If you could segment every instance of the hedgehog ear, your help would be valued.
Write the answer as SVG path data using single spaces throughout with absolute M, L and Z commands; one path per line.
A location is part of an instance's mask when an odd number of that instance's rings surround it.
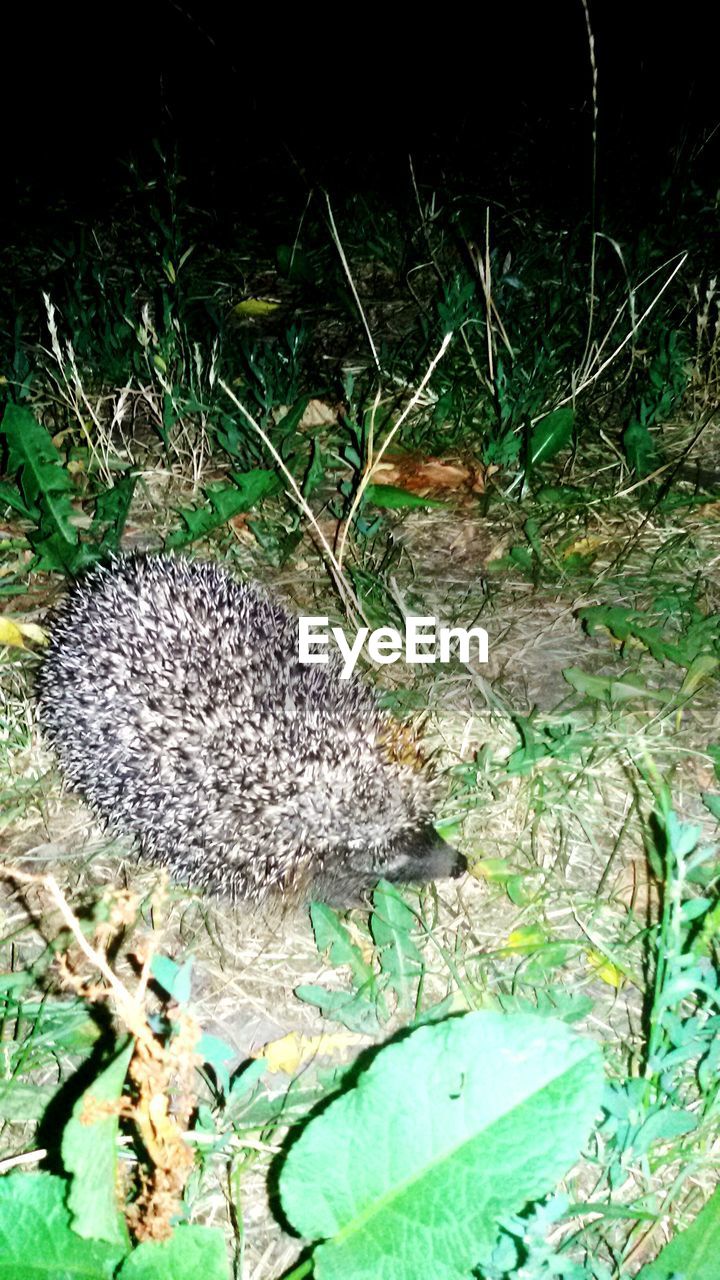
M 382 876 L 393 882 L 422 884 L 449 877 L 456 878 L 466 870 L 467 864 L 462 854 L 442 839 L 431 825 L 418 832 L 409 834 L 396 842 L 389 859 L 388 865 L 382 867 Z

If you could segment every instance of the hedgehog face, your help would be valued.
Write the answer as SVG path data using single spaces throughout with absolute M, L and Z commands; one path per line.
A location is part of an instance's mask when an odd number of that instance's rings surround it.
M 381 878 L 396 883 L 426 884 L 437 879 L 456 878 L 464 872 L 466 865 L 464 857 L 441 838 L 430 825 L 420 831 L 409 833 L 398 839 L 388 848 L 377 850 L 368 849 L 362 856 L 357 848 L 350 852 L 334 851 L 332 857 L 326 859 L 313 877 L 310 897 L 338 907 L 361 905 Z
M 418 833 L 414 833 L 398 841 L 384 856 L 379 868 L 381 876 L 391 882 L 424 884 L 438 879 L 457 878 L 466 870 L 466 862 L 462 854 L 442 839 L 431 825 Z
M 459 875 L 466 866 L 462 856 L 437 835 L 430 820 L 435 789 L 426 772 L 387 761 L 374 743 L 363 755 L 348 748 L 345 729 L 331 743 L 331 749 L 292 775 L 292 759 L 283 771 L 287 787 L 282 798 L 276 792 L 273 804 L 266 804 L 258 818 L 263 827 L 257 841 L 279 868 L 289 865 L 286 855 L 274 853 L 279 837 L 300 853 L 285 876 L 280 873 L 286 894 L 347 907 L 361 903 L 381 878 L 397 883 L 421 884 Z M 241 816 L 236 835 L 238 845 L 242 843 L 243 825 Z

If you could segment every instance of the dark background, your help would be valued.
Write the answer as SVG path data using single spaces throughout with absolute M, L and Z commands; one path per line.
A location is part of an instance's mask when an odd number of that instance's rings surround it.
M 386 6 L 297 9 L 154 0 L 126 0 L 121 4 L 30 5 L 2 18 L 4 127 L 2 215 L 30 217 L 60 198 L 83 214 L 112 202 L 127 158 L 148 162 L 153 138 L 165 148 L 176 147 L 194 199 L 258 216 L 275 196 L 319 182 L 336 191 L 370 188 L 393 195 L 408 188 L 408 152 L 412 153 L 418 179 L 424 186 L 472 186 L 493 198 L 587 212 L 591 169 L 591 71 L 584 13 L 580 0 L 509 1 L 496 5 L 413 7 Z M 652 218 L 657 201 L 673 200 L 673 183 L 714 180 L 717 170 L 717 82 L 713 5 L 693 0 L 671 8 L 638 0 L 589 0 L 599 74 L 599 181 L 601 198 L 624 217 Z

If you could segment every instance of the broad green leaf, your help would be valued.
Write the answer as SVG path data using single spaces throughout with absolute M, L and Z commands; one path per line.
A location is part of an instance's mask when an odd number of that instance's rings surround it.
M 79 536 L 75 521 L 77 517 L 72 504 L 73 482 L 47 429 L 39 423 L 28 408 L 11 403 L 6 405 L 0 428 L 0 433 L 7 441 L 7 473 L 16 476 L 23 499 L 37 524 L 37 530 L 29 538 L 40 556 L 44 568 L 78 568 Z
M 330 961 L 333 966 L 349 965 L 357 986 L 369 982 L 374 983 L 375 976 L 371 965 L 364 959 L 361 948 L 353 941 L 349 932 L 340 919 L 338 913 L 324 903 L 312 903 L 310 908 L 311 920 L 317 947 L 321 953 L 328 953 Z
M 507 859 L 503 857 L 484 857 L 473 863 L 471 867 L 470 874 L 477 879 L 483 879 L 491 883 L 498 883 L 505 884 L 513 873 L 510 870 Z
M 117 480 L 114 485 L 103 492 L 97 497 L 91 532 L 94 537 L 99 531 L 103 531 L 101 545 L 103 549 L 110 547 L 114 549 L 118 546 L 127 518 L 137 482 L 137 475 L 127 474 Z
M 142 1243 L 127 1257 L 119 1271 L 118 1280 L 229 1280 L 229 1270 L 224 1235 L 220 1230 L 189 1224 L 179 1224 L 168 1241 Z
M 668 660 L 680 666 L 689 667 L 700 654 L 720 653 L 720 614 L 714 614 L 696 618 L 678 638 L 666 636 L 661 627 L 648 625 L 646 616 L 623 606 L 590 606 L 579 610 L 578 615 L 585 625 L 589 634 L 593 634 L 598 626 L 606 627 L 624 646 L 628 641 L 647 648 L 656 661 L 661 662 Z
M 657 467 L 659 463 L 659 457 L 655 441 L 646 424 L 634 419 L 623 432 L 623 444 L 629 465 L 639 478 L 643 478 L 651 474 Z
M 531 954 L 539 948 L 544 946 L 549 941 L 545 931 L 540 925 L 524 925 L 514 930 L 508 935 L 507 946 L 511 951 L 527 954 Z
M 63 1132 L 61 1151 L 64 1167 L 72 1176 L 67 1202 L 72 1216 L 72 1228 L 81 1237 L 121 1245 L 127 1243 L 127 1234 L 117 1201 L 117 1151 L 118 1117 L 110 1109 L 103 1115 L 103 1103 L 113 1103 L 120 1099 L 135 1041 L 126 1042 L 110 1063 L 90 1084 L 75 1104 L 72 1115 Z
M 720 1187 L 714 1192 L 692 1224 L 668 1243 L 654 1262 L 642 1268 L 636 1280 L 718 1280 L 720 1252 Z
M 590 496 L 579 489 L 565 485 L 555 486 L 547 485 L 541 487 L 535 495 L 535 500 L 541 505 L 561 506 L 565 508 L 584 504 L 590 502 Z
M 0 427 L 0 434 L 5 436 L 8 452 L 7 473 L 17 474 L 24 498 L 37 519 L 41 508 L 47 503 L 50 510 L 54 508 L 58 527 L 64 528 L 69 542 L 77 542 L 77 530 L 67 523 L 73 513 L 70 498 L 73 487 L 71 478 L 62 465 L 62 459 L 47 429 L 39 423 L 32 412 L 26 407 L 10 403 L 5 408 Z
M 516 873 L 509 877 L 506 884 L 506 891 L 509 899 L 515 906 L 526 906 L 537 897 L 537 886 L 534 882 L 534 878 L 523 873 Z
M 397 510 L 412 508 L 428 508 L 443 507 L 447 504 L 440 500 L 421 496 L 396 486 L 370 483 L 363 492 L 365 500 L 382 509 Z
M 670 810 L 665 817 L 665 825 L 667 834 L 668 844 L 673 853 L 678 860 L 693 852 L 697 845 L 701 835 L 701 827 L 697 824 L 682 822 L 674 811 Z
M 622 679 L 591 675 L 577 668 L 566 668 L 562 674 L 566 681 L 579 692 L 597 700 L 604 701 L 609 705 L 639 698 L 645 698 L 665 703 L 671 699 L 672 693 L 668 690 L 660 690 L 649 688 L 642 679 L 632 674 Z
M 564 406 L 555 410 L 539 421 L 531 433 L 528 452 L 529 466 L 534 467 L 549 460 L 556 455 L 570 443 L 574 420 L 574 414 L 571 406 Z
M 531 570 L 533 566 L 533 557 L 531 553 L 526 547 L 520 546 L 513 546 L 510 551 L 510 559 L 520 567 L 525 570 Z
M 541 527 L 539 521 L 533 517 L 529 517 L 524 523 L 523 530 L 530 547 L 539 561 L 542 562 L 543 558 L 543 551 Z
M 33 1040 L 36 1047 L 40 1036 L 44 1045 L 51 1045 L 54 1053 L 61 1049 L 69 1053 L 87 1055 L 97 1043 L 100 1033 L 97 1022 L 89 1017 L 86 1003 L 79 1000 L 61 1000 L 51 1003 L 30 999 L 23 1002 L 23 1016 L 26 1021 L 35 1023 Z
M 478 1012 L 420 1028 L 380 1052 L 352 1090 L 338 1098 L 312 1120 L 288 1152 L 278 1183 L 283 1207 L 291 1223 L 305 1237 L 324 1240 L 313 1254 L 315 1280 L 377 1280 L 381 1275 L 406 1280 L 432 1276 L 434 1280 L 465 1280 L 474 1267 L 487 1262 L 497 1236 L 498 1222 L 549 1191 L 575 1161 L 586 1140 L 600 1105 L 603 1077 L 601 1055 L 595 1043 L 575 1036 L 562 1022 L 531 1015 L 509 1017 L 492 1012 Z
M 316 1074 L 303 1071 L 284 1092 L 270 1094 L 262 1087 L 256 1090 L 244 1101 L 238 1101 L 234 1111 L 233 1125 L 239 1130 L 257 1130 L 279 1121 L 287 1125 L 301 1118 L 320 1102 L 326 1101 L 329 1093 L 338 1091 L 337 1072 L 326 1073 L 326 1079 L 322 1079 L 322 1073 Z M 326 1083 L 327 1076 L 331 1077 L 331 1083 Z M 263 1059 L 263 1067 L 268 1066 Z
M 100 547 L 87 543 L 72 544 L 60 533 L 54 532 L 50 521 L 42 518 L 37 535 L 33 535 L 30 539 L 37 557 L 35 567 L 38 572 L 59 571 L 74 575 L 96 563 L 102 553 Z
M 245 1067 L 232 1076 L 230 1094 L 234 1102 L 242 1098 L 251 1091 L 267 1070 L 267 1064 L 263 1058 L 256 1058 Z
M 715 673 L 720 663 L 720 659 L 714 655 L 706 652 L 698 655 L 690 664 L 687 670 L 678 694 L 679 698 L 691 697 L 699 687 L 706 683 L 709 676 Z
M 154 955 L 151 964 L 151 972 L 154 979 L 172 999 L 181 1005 L 186 1004 L 190 1001 L 192 982 L 193 956 L 189 956 L 183 964 L 179 965 L 170 958 L 160 955 Z
M 274 436 L 279 436 L 284 439 L 295 437 L 307 409 L 311 396 L 306 394 L 297 399 L 276 422 L 273 431 Z
M 293 990 L 297 998 L 319 1009 L 326 1019 L 338 1021 L 349 1030 L 361 1033 L 373 1034 L 379 1030 L 378 1003 L 375 999 L 368 999 L 365 995 L 354 992 L 328 990 L 316 984 L 301 984 Z
M 202 1033 L 196 1047 L 196 1052 L 201 1056 L 203 1061 L 212 1067 L 219 1086 L 225 1095 L 229 1094 L 230 1086 L 230 1076 L 228 1064 L 237 1058 L 237 1051 L 220 1038 L 208 1033 Z
M 22 500 L 15 487 L 6 483 L 0 483 L 0 503 L 9 506 L 20 514 L 24 518 L 31 521 L 37 519 L 37 511 L 32 511 Z
M 63 1179 L 44 1173 L 10 1173 L 0 1179 L 0 1280 L 111 1280 L 128 1249 L 119 1244 L 81 1238 L 70 1226 L 70 1216 L 65 1204 L 66 1183 Z
M 416 916 L 392 884 L 381 880 L 373 895 L 373 912 L 370 922 L 372 936 L 379 951 L 382 971 L 402 1003 L 407 1003 L 413 982 L 419 978 L 423 971 L 422 955 L 410 935 L 411 931 L 418 926 Z
M 702 800 L 708 810 L 715 819 L 720 822 L 720 794 L 714 794 L 706 792 L 702 794 Z
M 302 487 L 302 493 L 305 498 L 310 496 L 324 479 L 332 460 L 332 456 L 321 448 L 319 441 L 316 438 L 313 442 L 310 464 L 305 475 Z
M 633 1153 L 643 1156 L 655 1142 L 673 1139 L 693 1131 L 697 1128 L 697 1119 L 692 1113 L 667 1105 L 650 1114 L 637 1131 L 632 1143 Z
M 681 911 L 681 917 L 684 922 L 693 921 L 705 915 L 712 905 L 714 901 L 710 898 L 702 897 L 689 899 L 682 904 Z
M 463 820 L 453 817 L 449 817 L 442 819 L 436 819 L 433 824 L 436 831 L 441 837 L 449 843 L 453 844 L 461 838 L 463 827 Z
M 244 473 L 231 473 L 232 485 L 208 486 L 205 492 L 209 505 L 204 507 L 180 509 L 179 514 L 187 527 L 173 531 L 165 540 L 165 548 L 177 549 L 206 536 L 210 532 L 226 523 L 236 515 L 250 510 L 264 497 L 279 490 L 282 486 L 277 476 L 272 470 L 255 469 Z
M 312 283 L 316 282 L 316 273 L 313 269 L 309 257 L 296 245 L 281 244 L 276 247 L 276 259 L 280 273 L 292 281 L 303 281 Z

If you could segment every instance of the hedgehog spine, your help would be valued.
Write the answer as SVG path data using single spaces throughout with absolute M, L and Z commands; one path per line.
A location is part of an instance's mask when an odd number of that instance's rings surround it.
M 298 660 L 297 618 L 258 586 L 239 582 L 217 565 L 173 556 L 120 555 L 83 575 L 59 606 L 39 680 L 39 719 L 68 782 L 117 833 L 135 836 L 141 853 L 181 879 L 217 891 L 258 900 L 274 890 L 302 899 L 313 897 L 344 904 L 356 901 L 378 878 L 422 882 L 459 872 L 462 859 L 435 834 L 430 822 L 436 790 L 418 752 L 409 750 L 401 728 L 379 711 L 371 689 L 359 679 L 340 680 L 338 663 L 305 665 Z

